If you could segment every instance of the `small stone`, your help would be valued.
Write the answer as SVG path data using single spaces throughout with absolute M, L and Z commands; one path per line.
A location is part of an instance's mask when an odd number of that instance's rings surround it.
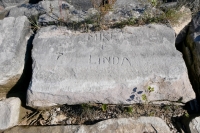
M 0 119 L 1 117 L 0 122 L 0 130 L 4 130 L 14 126 L 18 124 L 20 109 L 21 102 L 19 98 L 11 97 L 13 98 L 9 98 L 2 101 L 0 101 Z
M 47 111 L 46 110 L 43 114 L 42 112 L 42 118 L 45 120 L 49 119 L 50 115 L 51 114 Z
M 70 118 L 66 121 L 66 122 L 69 126 L 72 122 Z
M 67 117 L 65 115 L 61 114 L 61 115 L 56 116 L 57 121 L 59 122 L 65 120 Z
M 60 110 L 60 108 L 57 108 L 56 111 L 59 112 Z

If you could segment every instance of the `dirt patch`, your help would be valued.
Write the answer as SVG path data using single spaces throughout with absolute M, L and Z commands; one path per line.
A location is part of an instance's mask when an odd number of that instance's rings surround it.
M 136 104 L 128 106 L 122 105 L 114 105 L 94 104 L 84 104 L 80 105 L 73 105 L 69 106 L 67 105 L 63 105 L 59 107 L 52 107 L 51 109 L 38 111 L 26 112 L 21 120 L 19 125 L 44 125 L 42 126 L 51 125 L 82 125 L 80 124 L 89 125 L 94 124 L 100 121 L 101 121 L 113 118 L 124 118 L 133 117 L 137 118 L 141 116 L 147 116 L 149 117 L 154 116 L 162 118 L 165 121 L 172 131 L 178 131 L 175 127 L 177 126 L 177 122 L 180 123 L 180 122 L 176 120 L 181 116 L 185 116 L 187 113 L 186 109 L 185 111 L 182 106 L 174 105 L 158 105 L 140 104 Z

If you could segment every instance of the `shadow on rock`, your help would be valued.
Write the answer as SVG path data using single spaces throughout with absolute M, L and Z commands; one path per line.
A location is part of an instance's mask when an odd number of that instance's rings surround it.
M 33 35 L 29 38 L 26 51 L 25 59 L 25 63 L 24 68 L 22 75 L 19 80 L 14 87 L 13 86 L 9 92 L 8 92 L 6 97 L 8 98 L 11 97 L 19 97 L 21 99 L 22 105 L 24 108 L 26 105 L 26 95 L 27 91 L 32 75 L 32 61 L 31 54 L 32 46 L 32 42 L 34 38 L 34 35 Z
M 190 130 L 194 130 L 190 128 L 194 126 L 195 126 L 196 122 L 195 124 L 191 121 L 194 121 L 194 118 L 198 117 L 199 116 L 200 116 L 199 104 L 196 99 L 192 100 L 186 103 L 184 107 L 183 108 L 188 111 L 183 115 L 178 117 L 172 117 L 171 119 L 173 123 L 174 127 L 177 127 L 175 128 L 179 131 L 178 132 L 192 133 L 195 132 Z
M 32 4 L 36 4 L 41 1 L 43 0 L 29 0 L 29 3 Z

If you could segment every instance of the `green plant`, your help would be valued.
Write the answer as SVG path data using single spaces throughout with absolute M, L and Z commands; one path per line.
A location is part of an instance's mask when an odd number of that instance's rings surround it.
M 107 109 L 107 104 L 102 104 L 102 107 L 101 107 L 103 111 L 106 111 Z
M 188 118 L 190 117 L 189 113 L 187 112 L 185 112 L 184 116 Z
M 151 3 L 153 6 L 157 6 L 158 2 L 157 0 L 151 0 Z
M 172 24 L 170 25 L 174 25 L 178 23 L 180 18 L 184 15 L 183 12 L 179 11 L 178 11 L 175 9 L 169 9 L 165 11 L 165 15 L 167 20 Z
M 150 112 L 149 116 L 155 116 L 155 113 L 154 112 Z
M 124 108 L 126 112 L 131 113 L 133 113 L 133 107 L 131 106 L 126 107 Z
M 149 86 L 148 89 L 149 93 L 153 92 L 154 90 L 154 88 Z
M 29 20 L 30 25 L 31 23 L 31 27 L 30 27 L 34 32 L 40 29 L 41 28 L 38 22 L 38 21 L 37 17 L 30 17 Z
M 104 22 L 104 17 L 108 12 L 109 11 L 113 9 L 114 8 L 112 8 L 114 4 L 116 1 L 117 0 L 102 0 L 99 4 L 99 1 L 95 0 L 91 0 L 91 2 L 94 8 L 97 9 L 98 13 L 97 15 L 96 13 L 96 18 L 97 26 L 98 24 L 100 28 Z
M 171 109 L 170 105 L 166 105 L 162 108 L 165 110 L 166 110 L 166 111 Z
M 146 102 L 147 102 L 147 98 L 146 94 L 142 94 L 142 100 Z
M 81 104 L 81 106 L 83 110 L 87 110 L 91 108 L 92 107 L 88 104 Z

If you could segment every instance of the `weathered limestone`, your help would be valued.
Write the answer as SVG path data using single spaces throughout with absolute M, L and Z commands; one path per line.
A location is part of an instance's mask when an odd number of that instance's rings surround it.
M 177 36 L 176 37 L 176 46 L 178 50 L 182 50 L 181 49 L 182 42 L 184 42 L 186 38 L 188 29 L 190 25 L 190 23 L 192 19 L 192 13 L 189 8 L 187 8 L 183 6 L 179 11 L 179 12 L 185 14 L 183 15 L 178 19 L 178 23 L 174 25 L 172 25 L 172 27 L 175 31 Z
M 39 4 L 32 4 L 26 3 L 28 4 L 23 4 L 19 6 L 15 7 L 11 9 L 10 8 L 9 15 L 7 16 L 12 17 L 14 17 L 25 16 L 34 18 L 35 16 L 35 20 L 39 15 L 40 14 L 44 14 L 45 12 L 44 8 Z
M 195 133 L 199 133 L 200 131 L 200 117 L 195 117 L 194 120 L 193 118 L 189 124 L 189 130 L 191 130 L 187 132 Z
M 73 133 L 114 133 L 112 132 L 121 133 L 142 133 L 146 132 L 151 133 L 149 132 L 167 133 L 171 133 L 168 126 L 166 124 L 162 119 L 155 117 L 141 117 L 138 119 L 132 118 L 128 118 L 112 119 L 100 122 L 94 125 L 90 125 L 86 126 L 87 125 L 68 126 L 53 126 L 44 127 L 46 126 L 34 127 L 15 127 L 11 129 L 4 132 L 5 133 L 28 133 L 26 132 L 32 133 L 36 133 L 34 132 L 41 133 L 58 133 L 62 132 Z
M 192 13 L 190 9 L 183 6 L 178 12 L 181 14 L 185 14 L 181 16 L 177 21 L 177 23 L 173 24 L 172 25 L 173 30 L 174 29 L 176 34 L 178 35 L 181 31 L 182 29 L 183 31 L 184 27 L 186 27 L 191 21 L 192 17 Z
M 186 0 L 178 0 L 177 3 L 178 6 L 186 6 L 192 10 L 192 12 L 196 12 L 199 11 L 200 7 L 200 1 L 198 0 L 188 0 L 190 1 Z
M 200 73 L 200 67 L 199 69 L 200 63 L 200 43 L 200 11 L 192 20 L 191 24 L 190 24 L 188 33 L 187 34 L 186 43 L 185 41 L 182 45 L 182 50 L 186 64 L 187 64 L 191 80 L 191 82 L 194 88 L 193 88 L 196 94 L 197 99 L 200 103 L 200 77 L 199 79 Z
M 11 7 L 19 5 L 25 3 L 29 2 L 29 0 L 0 0 L 0 5 L 6 8 L 7 7 Z
M 0 122 L 0 130 L 4 130 L 14 126 L 18 124 L 19 115 L 21 102 L 19 98 L 13 98 L 15 97 L 7 99 L 6 100 L 0 101 L 0 119 L 1 117 Z
M 37 34 L 33 42 L 32 58 L 33 60 L 33 73 L 32 80 L 29 87 L 27 97 L 27 105 L 34 107 L 41 107 L 50 106 L 58 104 L 74 104 L 94 102 L 95 103 L 120 104 L 127 104 L 158 101 L 162 100 L 187 102 L 195 98 L 195 95 L 190 84 L 187 74 L 187 70 L 184 62 L 181 53 L 176 50 L 175 45 L 175 34 L 172 29 L 163 25 L 147 25 L 149 26 L 137 27 L 126 27 L 123 29 L 112 29 L 105 31 L 90 33 L 81 33 L 69 31 L 64 27 L 59 28 L 54 26 L 42 28 Z M 148 89 L 149 87 L 154 88 L 154 90 Z
M 105 15 L 100 15 L 102 10 L 98 7 L 101 5 L 101 0 L 97 0 L 93 1 L 89 0 L 72 0 L 74 1 L 68 0 L 59 0 L 61 1 L 55 0 L 44 0 L 46 1 L 42 1 L 37 4 L 24 4 L 17 7 L 11 9 L 9 13 L 10 18 L 11 17 L 16 17 L 20 16 L 25 15 L 28 17 L 39 16 L 39 18 L 38 22 L 42 24 L 48 24 L 57 23 L 61 21 L 63 21 L 66 23 L 70 23 L 74 22 L 76 23 L 90 20 L 95 21 L 100 17 L 101 17 L 103 23 L 117 22 L 125 20 L 132 18 L 137 18 L 146 15 L 145 12 L 148 12 L 149 16 L 154 16 L 153 12 L 157 11 L 156 12 L 157 16 L 159 11 L 156 9 L 151 7 L 151 4 L 146 0 L 141 1 L 139 0 L 117 0 L 116 3 L 114 1 L 113 2 L 110 6 L 111 9 L 106 11 Z
M 25 16 L 16 18 L 11 17 L 0 20 L 0 89 L 1 93 L 3 92 L 7 92 L 14 86 L 21 76 L 24 68 L 24 64 L 26 49 L 27 41 L 29 38 L 31 34 L 30 33 L 30 25 L 28 19 Z

